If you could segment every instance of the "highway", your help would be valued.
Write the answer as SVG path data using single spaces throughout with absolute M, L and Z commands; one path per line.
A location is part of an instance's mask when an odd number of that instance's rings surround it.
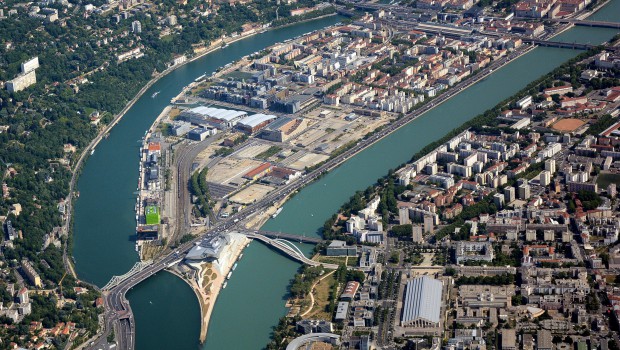
M 349 158 L 374 144 L 423 114 L 457 94 L 467 87 L 485 78 L 495 70 L 526 51 L 522 50 L 513 53 L 499 60 L 495 61 L 474 76 L 455 85 L 444 93 L 429 101 L 421 107 L 384 128 L 366 139 L 359 141 L 356 145 L 339 155 L 330 159 L 313 171 L 294 181 L 268 194 L 262 199 L 248 206 L 241 211 L 218 223 L 203 235 L 178 247 L 177 249 L 158 259 L 149 266 L 121 282 L 109 291 L 104 292 L 105 303 L 106 329 L 96 343 L 100 344 L 114 328 L 119 349 L 133 349 L 135 340 L 134 335 L 135 326 L 129 303 L 125 297 L 127 291 L 144 280 L 178 261 L 199 241 L 207 236 L 211 236 L 234 229 L 240 222 L 284 199 L 294 192 L 311 183 L 321 176 L 342 164 Z M 181 149 L 183 154 L 177 153 L 176 164 L 178 175 L 179 196 L 177 210 L 177 235 L 181 228 L 189 224 L 189 193 L 187 187 L 192 163 L 197 155 L 216 138 L 210 138 Z

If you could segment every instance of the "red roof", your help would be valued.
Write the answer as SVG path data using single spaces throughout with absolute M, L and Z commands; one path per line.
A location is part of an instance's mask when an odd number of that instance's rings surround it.
M 150 142 L 148 146 L 148 150 L 151 151 L 159 151 L 161 150 L 161 146 L 159 142 Z

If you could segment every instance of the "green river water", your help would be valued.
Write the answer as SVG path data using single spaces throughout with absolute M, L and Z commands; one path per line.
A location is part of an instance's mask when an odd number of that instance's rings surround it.
M 114 275 L 123 274 L 138 260 L 134 247 L 135 218 L 134 209 L 140 138 L 172 97 L 195 78 L 218 67 L 277 42 L 336 23 L 340 18 L 330 17 L 272 31 L 235 43 L 176 70 L 156 83 L 131 109 L 107 139 L 98 146 L 95 153 L 86 163 L 78 183 L 80 198 L 75 205 L 74 242 L 73 253 L 80 278 L 102 286 Z M 161 273 L 137 286 L 128 295 L 136 321 L 136 349 L 260 349 L 268 342 L 271 329 L 285 312 L 286 287 L 300 265 L 258 243 L 252 243 L 246 250 L 226 289 L 221 292 L 214 308 L 206 344 L 198 344 L 200 321 L 198 302 L 192 290 L 181 280 L 167 273 Z M 353 193 L 370 185 L 387 171 L 407 161 L 421 148 L 514 93 L 532 81 L 575 55 L 578 51 L 548 48 L 538 48 L 513 62 L 354 157 L 315 183 L 305 188 L 285 205 L 281 215 L 263 225 L 263 229 L 310 235 L 315 235 L 326 219 Z M 555 38 L 562 41 L 599 43 L 612 37 L 617 31 L 610 29 L 576 27 Z M 620 0 L 614 0 L 590 18 L 598 20 L 617 21 L 620 16 Z M 150 96 L 157 91 L 162 91 L 154 100 Z

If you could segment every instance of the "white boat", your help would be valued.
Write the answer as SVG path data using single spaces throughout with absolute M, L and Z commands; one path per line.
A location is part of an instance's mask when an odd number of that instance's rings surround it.
M 235 263 L 232 268 L 233 272 L 236 268 L 237 266 L 237 263 Z
M 238 258 L 237 261 L 238 261 L 243 257 L 243 253 L 241 253 Z
M 161 91 L 156 91 L 158 92 L 153 93 L 152 98 L 155 98 L 160 92 Z
M 223 289 L 226 288 L 227 284 L 227 282 L 226 280 L 222 286 Z
M 283 209 L 284 208 L 278 208 L 274 214 L 273 213 L 272 218 L 276 218 Z
M 227 280 L 229 280 L 232 274 L 232 271 L 231 271 L 227 274 L 226 279 Z
M 95 151 L 94 147 L 93 149 L 92 149 L 90 154 L 93 155 Z

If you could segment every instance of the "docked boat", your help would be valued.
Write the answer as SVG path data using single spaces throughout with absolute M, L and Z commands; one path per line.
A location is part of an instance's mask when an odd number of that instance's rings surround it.
M 229 280 L 232 274 L 232 271 L 231 271 L 227 274 L 226 279 L 227 280 Z
M 273 213 L 272 218 L 276 218 L 280 213 L 283 209 L 284 208 L 278 208 L 274 214 Z
M 94 148 L 93 148 L 90 153 L 92 156 L 94 154 L 95 150 Z
M 226 288 L 227 284 L 227 282 L 226 280 L 222 286 L 223 289 Z
M 237 266 L 237 263 L 235 263 L 232 268 L 233 272 L 236 268 Z

